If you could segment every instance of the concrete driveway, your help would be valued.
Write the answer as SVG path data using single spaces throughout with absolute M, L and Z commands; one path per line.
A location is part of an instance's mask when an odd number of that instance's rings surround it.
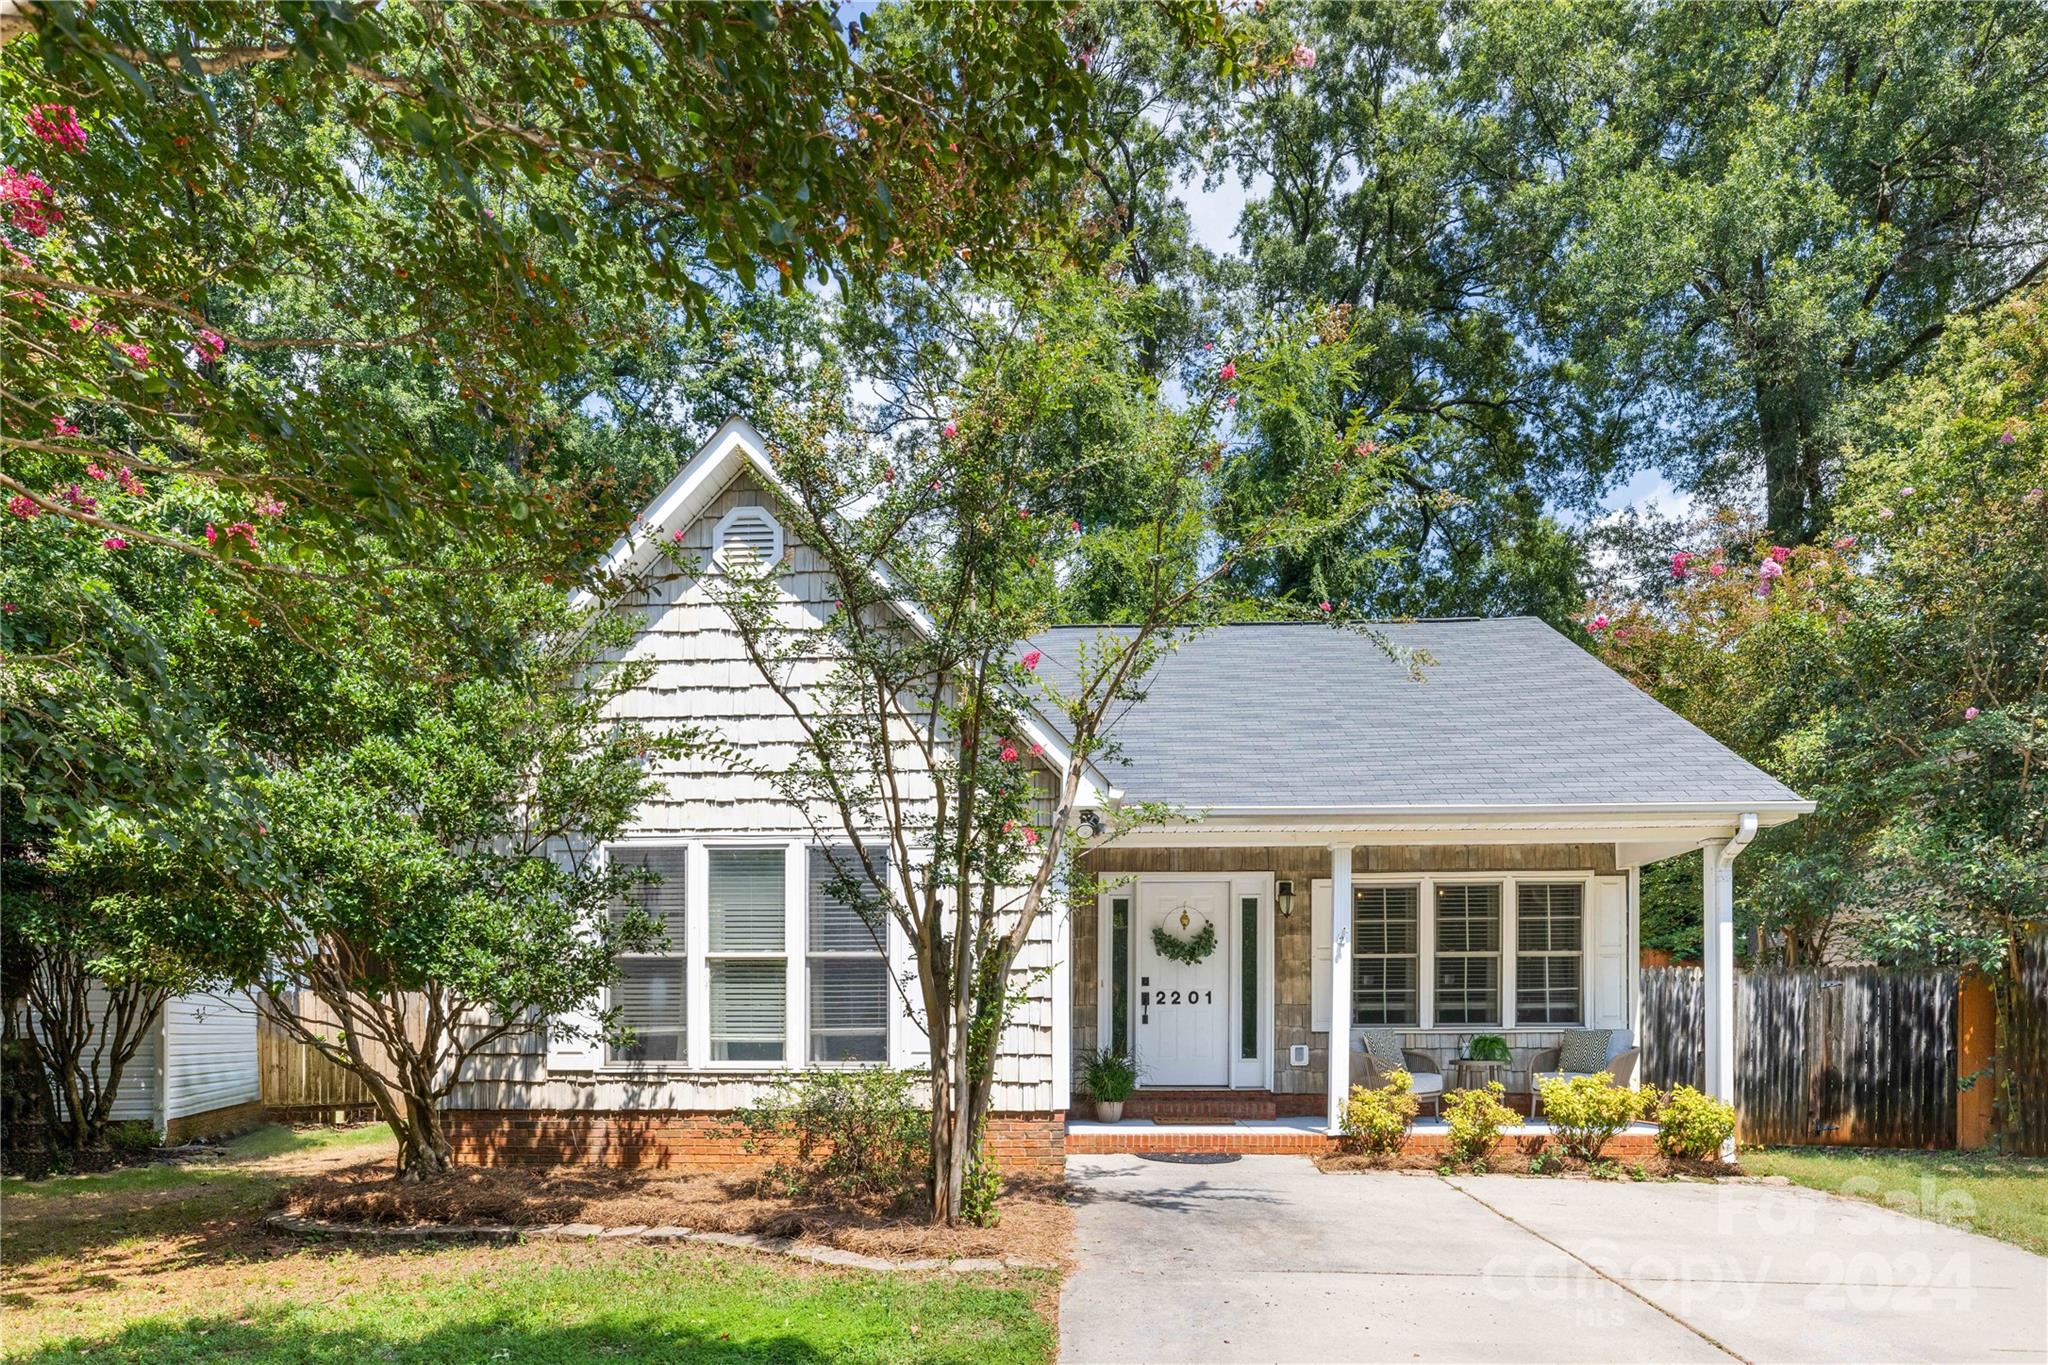
M 1177 1165 L 1118 1155 L 1070 1158 L 1066 1170 L 1077 1199 L 1077 1268 L 1062 1292 L 1061 1355 L 1064 1361 L 1785 1361 L 2048 1362 L 2048 1259 L 1928 1220 L 1788 1186 L 1624 1183 L 1386 1173 L 1320 1173 L 1305 1158 L 1260 1156 L 1217 1165 Z

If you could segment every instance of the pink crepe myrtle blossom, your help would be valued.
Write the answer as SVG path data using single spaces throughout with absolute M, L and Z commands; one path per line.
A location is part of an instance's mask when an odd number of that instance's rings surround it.
M 1202 349 L 1206 352 L 1213 351 L 1214 347 L 1214 342 L 1205 342 Z
M 87 465 L 85 471 L 87 476 L 97 481 L 105 481 L 111 477 L 110 472 L 94 462 Z
M 255 504 L 252 510 L 255 515 L 267 518 L 274 518 L 282 515 L 286 509 L 284 504 L 273 495 L 265 495 L 263 500 Z
M 1024 841 L 1027 845 L 1034 846 L 1039 842 L 1039 836 L 1038 831 L 1034 828 L 1027 826 L 1023 831 L 1023 837 Z
M 1081 531 L 1082 527 L 1078 519 L 1070 520 L 1070 532 L 1078 535 Z
M 1589 630 L 1596 632 L 1607 629 L 1610 623 L 1609 618 L 1605 613 L 1594 615 L 1588 626 Z
M 46 103 L 32 107 L 25 116 L 25 125 L 29 133 L 45 143 L 67 152 L 81 151 L 86 145 L 87 135 L 77 120 L 74 106 Z
M 44 237 L 63 217 L 55 201 L 55 195 L 49 184 L 33 173 L 8 165 L 0 168 L 0 208 L 4 208 L 7 219 L 14 227 L 32 237 Z
M 1910 497 L 1914 496 L 1917 490 L 1914 486 L 1908 485 L 1900 488 L 1900 497 Z
M 1304 71 L 1313 69 L 1317 59 L 1315 49 L 1303 43 L 1295 43 L 1289 54 L 1289 63 L 1293 68 Z
M 196 336 L 195 345 L 205 360 L 216 361 L 223 356 L 226 348 L 225 341 L 219 333 L 208 329 L 202 329 Z
M 1966 721 L 1977 719 L 1980 713 L 1979 708 L 1971 706 L 1964 709 L 1963 716 Z
M 677 529 L 671 533 L 670 538 L 671 543 L 678 545 L 683 543 L 685 536 L 685 531 L 681 529 Z
M 1318 610 L 1325 615 L 1330 614 L 1333 610 L 1332 603 L 1326 599 L 1319 602 L 1318 606 Z
M 1878 515 L 1881 520 L 1890 520 L 1894 518 L 1895 514 L 1895 510 L 1890 507 L 1881 507 L 1878 511 Z
M 942 426 L 942 436 L 949 438 L 956 437 L 958 429 L 956 423 L 949 421 Z
M 1226 410 L 1234 409 L 1238 403 L 1238 397 L 1235 393 L 1226 397 L 1224 405 Z
M 1782 577 L 1784 570 L 1782 562 L 1775 559 L 1767 559 L 1760 564 L 1758 571 L 1760 579 L 1767 582 Z
M 102 540 L 103 547 L 109 550 L 118 550 L 127 548 L 128 542 L 121 536 L 109 536 Z
M 215 525 L 209 522 L 205 526 L 203 535 L 209 546 L 216 545 L 219 533 Z
M 2017 439 L 2017 433 L 2009 422 L 2001 431 L 1998 440 L 2000 445 L 2012 445 Z
M 1628 629 L 1619 627 L 1613 630 L 1611 638 L 1618 642 L 1623 641 L 1629 638 L 1630 633 Z
M 1233 362 L 1226 361 L 1219 371 L 1219 379 L 1226 383 L 1234 380 L 1237 374 L 1237 370 Z
M 61 496 L 73 509 L 87 513 L 93 512 L 97 506 L 97 499 L 84 493 L 80 486 L 74 482 L 68 486 Z
M 70 436 L 80 434 L 80 428 L 66 417 L 60 414 L 52 416 L 50 420 L 54 436 Z
M 18 604 L 11 601 L 0 603 L 0 611 L 9 614 L 13 614 L 19 610 Z
M 1693 557 L 1691 553 L 1682 550 L 1673 553 L 1670 557 L 1670 572 L 1674 579 L 1682 580 L 1687 577 L 1688 567 Z
M 1846 534 L 1835 540 L 1835 549 L 1844 550 L 1852 548 L 1856 542 L 1856 537 L 1852 534 Z
M 121 343 L 117 347 L 137 369 L 148 369 L 151 363 L 148 347 L 141 343 Z
M 1787 547 L 1780 545 L 1772 545 L 1769 550 L 1769 558 L 1780 565 L 1787 563 L 1791 557 L 1792 551 Z
M 1376 441 L 1368 439 L 1359 442 L 1354 448 L 1354 454 L 1363 457 L 1376 453 L 1379 448 Z
M 36 500 L 26 495 L 15 495 L 8 500 L 7 507 L 10 513 L 20 519 L 32 519 L 42 514 L 42 507 Z
M 1042 655 L 1040 651 L 1034 649 L 1026 653 L 1021 660 L 1022 667 L 1028 671 L 1035 671 L 1042 659 Z
M 897 476 L 894 468 L 885 466 L 882 473 L 882 478 L 883 482 L 893 484 Z
M 1005 741 L 1000 751 L 1000 759 L 1005 762 L 1013 762 L 1017 760 L 1020 752 L 1013 741 Z
M 1726 566 L 1718 562 L 1714 562 L 1709 565 L 1708 570 L 1710 576 L 1718 578 L 1722 576 L 1726 573 Z
M 1033 741 L 1029 747 L 1029 753 L 1035 757 L 1042 757 L 1044 753 L 1044 746 L 1041 742 Z

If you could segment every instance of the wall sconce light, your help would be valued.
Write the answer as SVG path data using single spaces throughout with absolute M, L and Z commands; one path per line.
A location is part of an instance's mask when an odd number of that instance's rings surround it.
M 1280 880 L 1276 887 L 1276 899 L 1278 911 L 1283 918 L 1291 918 L 1295 895 L 1293 882 L 1289 880 Z
M 1094 837 L 1098 838 L 1103 834 L 1104 824 L 1099 814 L 1093 810 L 1086 810 L 1081 813 L 1079 818 L 1085 832 L 1083 837 Z

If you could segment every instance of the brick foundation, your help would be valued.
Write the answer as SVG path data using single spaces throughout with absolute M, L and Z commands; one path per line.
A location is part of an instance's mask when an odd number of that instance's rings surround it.
M 1168 1127 L 1070 1133 L 1065 1146 L 1070 1155 L 1126 1153 L 1188 1153 L 1227 1152 L 1241 1154 L 1310 1155 L 1333 1154 L 1338 1151 L 1338 1140 L 1325 1134 L 1285 1129 L 1243 1127 L 1231 1132 L 1186 1132 Z M 1602 1156 L 1619 1159 L 1637 1159 L 1655 1154 L 1656 1135 L 1652 1133 L 1622 1133 L 1609 1140 Z M 1410 1133 L 1402 1149 L 1409 1154 L 1439 1155 L 1449 1151 L 1449 1135 L 1442 1132 Z M 1504 1146 L 1531 1155 L 1542 1149 L 1548 1140 L 1541 1137 L 1505 1137 Z
M 606 1111 L 450 1110 L 446 1115 L 448 1135 L 458 1162 L 479 1165 L 595 1165 L 634 1169 L 746 1170 L 765 1166 L 776 1154 L 766 1151 L 747 1152 L 729 1111 Z M 1001 1169 L 1013 1172 L 1060 1173 L 1067 1147 L 1064 1112 L 997 1115 L 989 1118 L 986 1146 Z

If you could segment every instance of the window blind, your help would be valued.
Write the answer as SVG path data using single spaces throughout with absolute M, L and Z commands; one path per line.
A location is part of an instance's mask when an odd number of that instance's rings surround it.
M 1453 884 L 1436 886 L 1433 1024 L 1494 1025 L 1500 1022 L 1501 887 L 1488 884 Z
M 717 1061 L 780 1061 L 784 1058 L 786 1027 L 786 964 L 780 960 L 713 960 L 709 965 L 712 1060 Z
M 1419 1021 L 1418 960 L 1418 887 L 1356 887 L 1353 912 L 1353 1024 L 1358 1025 L 1416 1025 Z
M 807 936 L 809 948 L 809 1061 L 879 1063 L 887 1061 L 891 984 L 884 950 L 887 922 L 875 888 L 868 882 L 854 849 L 849 846 L 832 849 L 812 848 L 808 871 Z M 886 880 L 886 857 L 871 850 L 870 858 Z
M 1517 886 L 1517 914 L 1516 1017 L 1518 1025 L 1580 1023 L 1583 1013 L 1583 885 L 1576 883 L 1539 884 L 1527 883 Z
M 780 849 L 714 849 L 709 852 L 709 949 L 714 952 L 755 952 L 778 953 L 784 951 L 785 921 L 784 851 Z
M 632 907 L 645 912 L 661 926 L 664 939 L 641 953 L 621 955 L 611 997 L 621 1025 L 628 1030 L 625 1041 L 608 1045 L 607 1056 L 614 1062 L 678 1062 L 687 1060 L 687 984 L 686 961 L 688 849 L 682 847 L 612 848 L 609 855 L 615 864 L 648 870 L 660 879 L 633 887 L 628 899 L 612 909 L 615 923 Z
M 650 916 L 662 927 L 667 942 L 650 951 L 684 952 L 686 945 L 687 913 L 687 848 L 674 847 L 626 851 L 614 850 L 611 856 L 616 863 L 650 872 L 660 879 L 636 886 L 630 894 L 630 905 Z M 627 906 L 621 905 L 614 909 L 614 922 L 621 918 Z

